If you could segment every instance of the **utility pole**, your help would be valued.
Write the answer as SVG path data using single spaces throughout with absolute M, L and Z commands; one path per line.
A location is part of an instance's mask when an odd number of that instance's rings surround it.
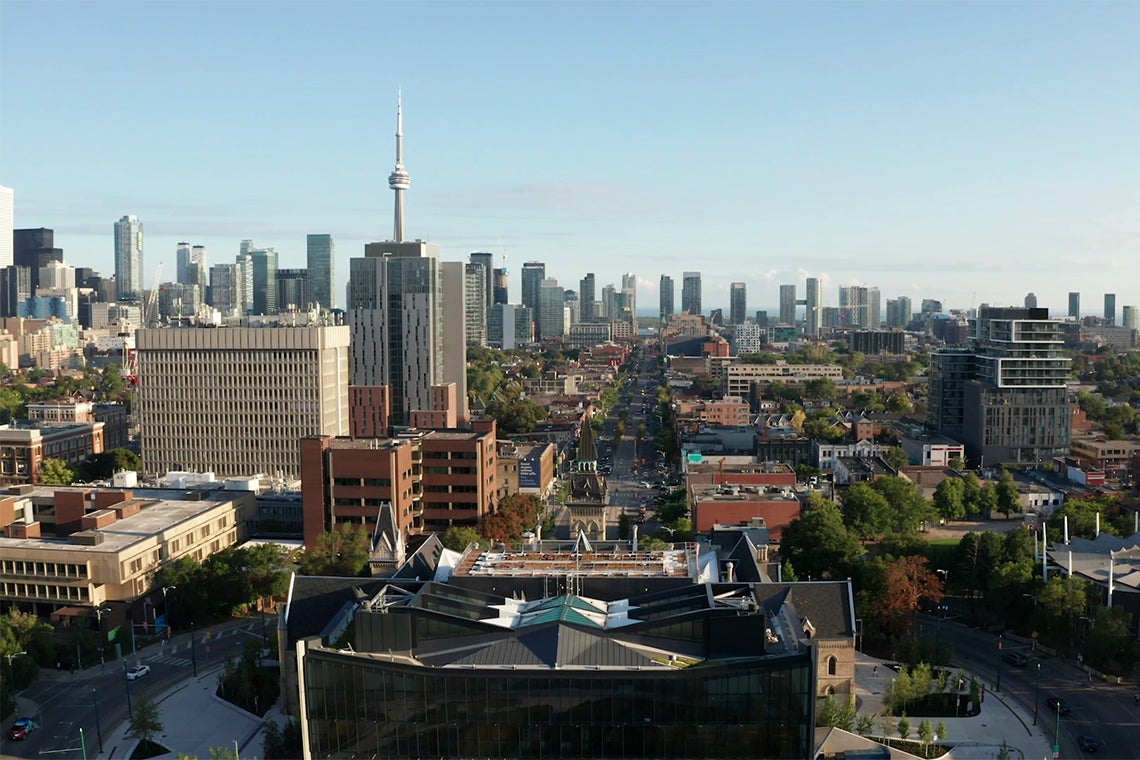
M 1001 678 L 1002 653 L 1003 645 L 1003 637 L 1000 633 L 997 647 L 998 651 L 997 671 L 995 689 L 995 693 L 1000 692 Z

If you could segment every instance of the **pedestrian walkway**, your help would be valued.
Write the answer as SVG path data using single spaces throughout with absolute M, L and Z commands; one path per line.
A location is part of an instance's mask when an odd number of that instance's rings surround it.
M 1031 726 L 1032 715 L 1017 702 L 987 691 L 981 705 L 981 711 L 977 716 L 936 718 L 929 719 L 934 725 L 944 721 L 946 728 L 946 737 L 939 737 L 939 743 L 953 745 L 953 749 L 944 757 L 948 760 L 993 760 L 1004 740 L 1010 749 L 1013 760 L 1033 760 L 1052 757 L 1052 742 L 1042 726 Z M 898 674 L 886 662 L 857 652 L 856 669 L 857 699 L 857 712 L 862 715 L 876 715 L 881 711 L 889 682 Z M 885 721 L 890 727 L 892 738 L 897 738 L 894 728 L 898 718 L 877 718 L 876 731 L 881 730 Z M 918 720 L 911 718 L 912 738 L 916 732 Z

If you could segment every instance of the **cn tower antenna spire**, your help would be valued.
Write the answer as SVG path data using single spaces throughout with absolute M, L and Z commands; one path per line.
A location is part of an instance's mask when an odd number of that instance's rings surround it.
M 395 167 L 389 178 L 389 185 L 395 194 L 393 241 L 402 243 L 404 236 L 403 192 L 410 187 L 410 178 L 403 166 L 402 95 L 402 90 L 398 88 L 397 97 L 396 157 Z

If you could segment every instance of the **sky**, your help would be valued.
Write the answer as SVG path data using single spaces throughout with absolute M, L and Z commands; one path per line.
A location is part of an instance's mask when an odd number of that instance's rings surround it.
M 779 285 L 823 277 L 823 305 L 836 305 L 839 285 L 879 286 L 883 297 L 940 298 L 949 307 L 1021 303 L 1027 292 L 1063 315 L 1069 290 L 1082 291 L 1082 312 L 1096 313 L 1107 290 L 1123 305 L 1140 302 L 1140 2 L 540 2 L 0 2 L 0 184 L 14 188 L 16 227 L 52 227 L 68 263 L 113 274 L 113 222 L 132 213 L 144 223 L 144 283 L 174 280 L 177 242 L 206 245 L 210 264 L 233 262 L 242 238 L 279 251 L 281 267 L 304 267 L 306 233 L 332 233 L 337 253 L 338 304 L 343 305 L 349 262 L 370 241 L 391 238 L 396 91 L 403 89 L 407 236 L 435 241 L 448 261 L 486 250 L 506 260 L 512 302 L 519 301 L 522 262 L 544 261 L 548 275 L 575 291 L 585 272 L 596 272 L 598 288 L 636 272 L 640 313 L 656 312 L 660 274 L 673 276 L 679 305 L 682 272 L 702 272 L 704 308 L 727 307 L 729 282 L 746 282 L 749 310 L 776 307 Z

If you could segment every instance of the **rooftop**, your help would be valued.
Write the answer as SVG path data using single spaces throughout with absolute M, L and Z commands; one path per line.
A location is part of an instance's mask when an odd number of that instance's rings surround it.
M 615 576 L 636 577 L 694 577 L 696 569 L 695 549 L 633 552 L 626 550 L 582 552 L 557 551 L 493 550 L 469 549 L 455 570 L 453 576 L 492 577 L 517 577 L 582 576 L 605 577 Z

